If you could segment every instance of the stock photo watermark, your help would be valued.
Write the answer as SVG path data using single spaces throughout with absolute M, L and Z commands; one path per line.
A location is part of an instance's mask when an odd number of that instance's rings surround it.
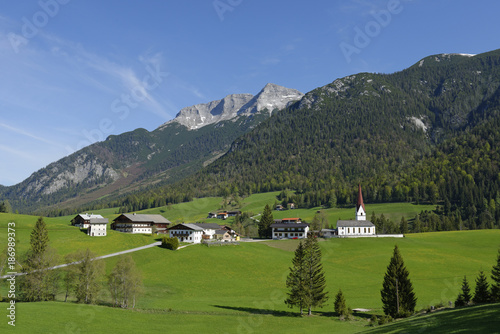
M 158 88 L 165 78 L 169 76 L 169 72 L 162 72 L 158 64 L 148 64 L 145 69 L 148 74 L 144 75 L 143 80 L 127 92 L 122 93 L 119 98 L 112 101 L 110 107 L 112 113 L 117 115 L 118 118 L 123 121 L 128 117 L 132 109 L 138 108 L 139 104 L 148 98 L 148 93 Z M 68 153 L 72 153 L 95 142 L 104 141 L 107 136 L 111 134 L 115 127 L 113 120 L 110 118 L 104 118 L 99 121 L 98 126 L 91 130 L 83 129 L 82 134 L 87 139 L 80 141 L 77 145 L 76 150 L 69 146 L 66 146 Z
M 28 45 L 30 39 L 35 38 L 40 32 L 59 12 L 62 7 L 70 2 L 72 0 L 41 0 L 37 2 L 41 10 L 36 11 L 30 18 L 23 16 L 21 20 L 23 23 L 21 29 L 20 34 L 12 32 L 8 33 L 8 39 L 15 53 L 19 53 L 20 47 Z
M 8 254 L 7 262 L 8 272 L 7 285 L 8 289 L 7 296 L 8 304 L 7 311 L 8 325 L 15 326 L 16 318 L 16 274 L 15 270 L 16 258 L 16 235 L 15 222 L 8 222 L 7 241 L 7 256 Z
M 400 14 L 404 8 L 401 2 L 409 2 L 413 0 L 389 0 L 385 9 L 370 12 L 373 19 L 367 22 L 364 27 L 356 26 L 353 28 L 354 32 L 352 43 L 340 42 L 339 46 L 347 62 L 350 63 L 354 54 L 360 54 L 362 50 L 369 46 L 371 44 L 372 40 L 379 36 L 384 28 L 385 28 L 391 23 L 394 16 Z
M 214 0 L 213 2 L 213 6 L 220 20 L 220 21 L 224 21 L 225 17 L 224 16 L 226 12 L 231 12 L 243 2 L 243 0 Z

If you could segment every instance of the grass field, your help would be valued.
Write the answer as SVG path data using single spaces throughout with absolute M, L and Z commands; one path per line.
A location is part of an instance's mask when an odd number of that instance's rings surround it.
M 210 333 L 324 333 L 328 332 L 351 333 L 369 330 L 375 333 L 408 331 L 412 332 L 416 325 L 405 321 L 373 329 L 367 326 L 371 314 L 381 315 L 380 291 L 384 274 L 395 244 L 399 246 L 418 298 L 417 309 L 454 300 L 458 294 L 463 276 L 467 274 L 472 290 L 478 270 L 491 271 L 500 245 L 500 229 L 471 231 L 411 234 L 402 239 L 382 238 L 320 240 L 328 289 L 330 293 L 329 305 L 316 311 L 313 317 L 297 318 L 297 310 L 288 309 L 283 301 L 286 293 L 285 282 L 297 240 L 242 243 L 238 246 L 208 248 L 201 245 L 193 245 L 178 251 L 152 248 L 131 254 L 144 278 L 144 293 L 138 301 L 137 310 L 124 310 L 101 306 L 78 305 L 72 302 L 17 303 L 17 325 L 14 330 L 7 325 L 6 309 L 0 305 L 0 315 L 4 320 L 0 325 L 0 332 L 39 333 L 82 332 L 103 333 L 164 332 L 175 333 L 199 332 Z M 112 231 L 106 238 L 91 238 L 68 224 L 71 217 L 46 218 L 51 244 L 62 255 L 87 247 L 101 255 L 154 242 L 154 237 L 124 234 Z M 214 210 L 220 199 L 212 198 L 147 211 L 163 214 L 171 220 L 187 215 L 193 219 Z M 29 235 L 37 217 L 18 215 L 0 214 L 0 238 L 6 239 L 7 222 L 16 220 L 16 232 L 19 240 L 18 255 L 29 246 Z M 431 321 L 424 317 L 416 317 L 413 321 L 436 327 L 436 332 L 446 332 L 445 328 L 461 321 L 472 323 L 467 309 L 435 313 L 441 320 Z M 354 308 L 366 308 L 372 311 L 358 315 L 354 321 L 342 322 L 332 316 L 334 295 L 341 287 L 348 305 Z M 377 206 L 367 206 L 367 211 L 382 209 L 389 215 L 396 217 L 413 206 L 406 204 L 389 204 Z M 269 194 L 260 194 L 247 206 L 254 211 L 270 198 Z M 499 305 L 472 309 L 482 315 L 498 312 Z M 108 274 L 117 261 L 116 257 L 105 260 Z M 104 303 L 110 300 L 105 288 L 100 298 Z M 304 210 L 300 217 L 305 219 L 315 210 Z M 331 209 L 330 216 L 334 217 L 344 210 Z M 0 291 L 4 297 L 7 289 L 4 283 Z M 110 210 L 108 218 L 116 216 Z M 419 212 L 423 209 L 418 206 L 414 212 Z M 352 210 L 345 210 L 346 214 L 352 214 Z

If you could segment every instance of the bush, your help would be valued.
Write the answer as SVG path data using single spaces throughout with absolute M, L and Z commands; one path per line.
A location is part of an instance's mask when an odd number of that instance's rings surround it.
M 370 320 L 369 325 L 372 326 L 372 327 L 377 325 L 379 320 L 377 316 L 376 315 L 372 315 L 371 319 Z
M 162 248 L 166 248 L 172 250 L 177 250 L 179 246 L 179 242 L 177 238 L 175 237 L 172 238 L 168 237 L 163 237 L 161 246 Z
M 393 318 L 389 315 L 383 315 L 380 319 L 379 317 L 378 324 L 381 325 L 392 322 L 393 320 Z

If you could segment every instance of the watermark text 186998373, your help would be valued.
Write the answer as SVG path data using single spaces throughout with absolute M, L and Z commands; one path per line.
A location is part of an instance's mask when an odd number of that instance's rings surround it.
M 9 319 L 8 324 L 15 327 L 16 315 L 16 274 L 15 270 L 16 258 L 16 237 L 15 222 L 9 222 L 8 224 L 7 243 L 8 247 L 7 252 L 8 256 L 8 260 L 7 264 L 8 268 L 8 276 L 7 280 L 8 284 L 8 296 L 7 318 Z

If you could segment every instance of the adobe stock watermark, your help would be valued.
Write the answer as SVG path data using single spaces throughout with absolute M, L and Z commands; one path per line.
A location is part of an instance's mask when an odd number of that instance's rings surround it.
M 227 11 L 231 12 L 243 2 L 243 0 L 214 0 L 213 2 L 213 6 L 221 22 L 224 21 L 224 16 Z
M 362 50 L 369 46 L 373 39 L 380 35 L 384 27 L 385 28 L 391 23 L 394 16 L 400 14 L 404 8 L 400 0 L 389 0 L 385 9 L 370 12 L 373 19 L 365 24 L 363 28 L 356 26 L 353 29 L 355 33 L 352 44 L 344 42 L 340 42 L 339 46 L 347 62 L 350 63 L 354 54 L 360 54 Z M 402 0 L 405 2 L 409 2 L 413 0 Z
M 7 35 L 9 41 L 15 53 L 19 53 L 20 47 L 25 46 L 29 43 L 29 40 L 37 36 L 42 28 L 43 28 L 49 23 L 50 19 L 54 18 L 59 12 L 62 5 L 68 4 L 71 0 L 40 0 L 38 3 L 40 10 L 36 12 L 29 18 L 23 16 L 22 19 L 23 24 L 21 28 L 21 33 L 19 34 L 11 32 Z
M 162 72 L 158 64 L 148 64 L 145 69 L 148 74 L 144 76 L 142 81 L 127 92 L 120 95 L 120 97 L 112 101 L 110 108 L 112 113 L 117 115 L 118 118 L 123 121 L 129 116 L 131 110 L 137 108 L 141 102 L 147 99 L 148 95 L 148 92 L 152 91 L 159 87 L 160 85 L 169 74 L 168 72 Z M 102 118 L 97 127 L 91 130 L 83 129 L 82 134 L 87 139 L 80 141 L 77 145 L 76 150 L 69 146 L 65 146 L 69 154 L 70 154 L 95 142 L 104 141 L 108 135 L 110 135 L 115 128 L 115 124 L 111 118 Z

